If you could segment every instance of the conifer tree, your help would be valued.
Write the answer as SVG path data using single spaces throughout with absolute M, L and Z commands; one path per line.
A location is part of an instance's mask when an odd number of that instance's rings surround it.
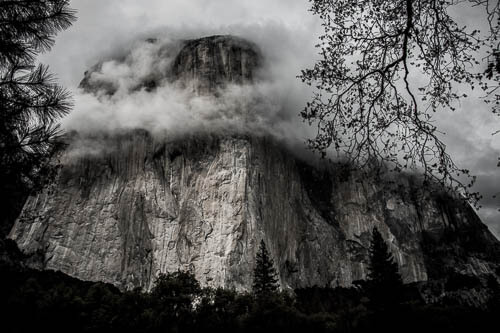
M 279 285 L 277 275 L 272 258 L 271 258 L 269 253 L 263 240 L 261 240 L 259 250 L 256 255 L 256 265 L 254 271 L 253 291 L 255 295 L 261 296 L 270 293 L 275 292 L 279 289 Z
M 370 247 L 370 255 L 368 280 L 368 291 L 373 302 L 377 304 L 382 304 L 397 303 L 401 296 L 402 280 L 398 270 L 398 266 L 389 250 L 387 245 L 377 228 L 375 227 L 372 232 L 372 239 Z
M 0 190 L 0 199 L 9 209 L 0 216 L 0 234 L 9 229 L 5 224 L 18 214 L 17 207 L 28 191 L 39 188 L 47 177 L 54 173 L 48 162 L 54 152 L 60 145 L 58 119 L 68 113 L 72 105 L 68 91 L 57 84 L 46 66 L 36 63 L 37 54 L 48 51 L 54 43 L 54 38 L 57 33 L 69 27 L 76 18 L 74 10 L 70 9 L 68 0 L 20 1 L 0 1 L 0 182 L 2 186 Z
M 375 227 L 372 232 L 372 240 L 370 248 L 370 259 L 369 268 L 370 272 L 368 276 L 370 280 L 378 284 L 396 284 L 401 283 L 401 278 L 399 273 L 397 264 L 388 248 L 388 247 L 377 228 Z

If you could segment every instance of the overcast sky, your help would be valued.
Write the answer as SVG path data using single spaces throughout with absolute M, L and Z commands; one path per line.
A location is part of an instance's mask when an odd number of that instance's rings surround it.
M 315 44 L 321 32 L 320 22 L 308 12 L 309 4 L 307 0 L 132 0 L 73 0 L 70 5 L 78 11 L 78 19 L 72 26 L 57 37 L 55 47 L 48 53 L 41 56 L 39 60 L 49 65 L 62 84 L 74 91 L 83 77 L 83 72 L 99 61 L 124 52 L 139 40 L 149 37 L 192 38 L 215 34 L 235 34 L 251 39 L 257 43 L 276 65 L 281 87 L 286 80 L 286 86 L 281 90 L 288 90 L 293 102 L 289 105 L 291 118 L 298 114 L 310 93 L 296 77 L 301 69 L 312 65 L 316 56 Z M 468 99 L 464 100 L 458 110 L 452 113 L 446 111 L 437 114 L 436 123 L 446 135 L 442 136 L 451 155 L 460 167 L 469 168 L 478 178 L 475 189 L 483 194 L 482 208 L 478 213 L 496 236 L 500 238 L 500 200 L 491 197 L 499 190 L 500 170 L 496 165 L 500 152 L 500 134 L 492 137 L 491 133 L 500 128 L 500 118 L 493 116 L 487 107 L 480 102 L 475 95 Z M 476 12 L 467 11 L 467 15 L 461 15 L 460 19 L 465 25 L 481 21 L 481 16 Z M 76 97 L 75 115 L 85 111 L 82 98 Z

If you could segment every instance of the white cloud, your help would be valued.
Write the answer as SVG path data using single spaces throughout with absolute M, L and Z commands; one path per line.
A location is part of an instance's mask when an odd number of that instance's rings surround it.
M 135 49 L 137 60 L 130 63 L 108 62 L 103 69 L 106 77 L 121 85 L 129 85 L 147 73 L 150 65 L 161 67 L 166 63 L 150 63 L 156 60 L 147 56 L 148 50 L 132 47 L 146 38 L 159 36 L 171 40 L 200 37 L 215 34 L 233 34 L 252 40 L 261 47 L 268 62 L 269 79 L 257 87 L 234 87 L 226 92 L 227 104 L 257 100 L 265 100 L 259 111 L 255 106 L 251 124 L 303 140 L 310 132 L 297 116 L 310 96 L 310 90 L 296 78 L 301 69 L 311 67 L 318 52 L 314 47 L 321 32 L 321 27 L 317 19 L 308 12 L 309 2 L 305 0 L 251 0 L 245 1 L 223 0 L 154 0 L 144 1 L 122 0 L 74 0 L 70 3 L 78 12 L 78 21 L 69 29 L 58 36 L 53 51 L 41 56 L 39 60 L 50 65 L 63 84 L 75 91 L 76 106 L 74 112 L 63 122 L 67 128 L 84 127 L 92 128 L 102 126 L 123 127 L 140 125 L 172 128 L 172 124 L 187 123 L 191 126 L 201 126 L 210 124 L 210 111 L 220 115 L 225 106 L 221 106 L 218 101 L 207 98 L 188 96 L 165 83 L 159 88 L 160 94 L 150 94 L 145 91 L 139 91 L 122 99 L 99 100 L 94 96 L 82 94 L 76 88 L 83 77 L 83 72 L 102 59 L 108 59 L 126 54 L 127 50 Z M 486 208 L 478 212 L 499 238 L 500 214 L 495 210 L 496 200 L 489 200 L 500 183 L 500 169 L 496 167 L 497 158 L 500 154 L 500 135 L 490 136 L 493 131 L 500 128 L 499 118 L 491 115 L 488 107 L 480 102 L 479 94 L 475 93 L 460 106 L 456 113 L 436 113 L 436 124 L 447 134 L 442 138 L 447 144 L 451 155 L 459 165 L 470 169 L 472 174 L 479 174 L 477 190 L 484 192 L 485 199 L 483 204 Z M 464 24 L 478 23 L 477 12 L 468 12 L 462 18 Z M 225 115 L 224 121 L 241 124 L 240 119 L 251 115 Z M 233 98 L 244 94 L 244 99 Z M 140 108 L 142 115 L 137 115 Z

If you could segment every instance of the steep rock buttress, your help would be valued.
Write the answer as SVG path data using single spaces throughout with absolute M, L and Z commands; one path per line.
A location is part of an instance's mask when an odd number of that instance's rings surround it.
M 98 154 L 74 154 L 70 147 L 83 138 L 77 132 L 68 137 L 69 149 L 60 155 L 61 168 L 57 178 L 40 193 L 29 197 L 10 234 L 25 254 L 39 257 L 39 268 L 60 270 L 80 279 L 106 281 L 124 288 L 140 287 L 150 289 L 160 271 L 191 270 L 202 284 L 244 290 L 250 288 L 255 254 L 260 240 L 264 239 L 275 261 L 283 288 L 313 286 L 346 286 L 366 276 L 371 230 L 376 226 L 389 244 L 406 282 L 439 278 L 451 272 L 475 275 L 490 274 L 499 269 L 500 245 L 469 206 L 447 195 L 427 192 L 419 188 L 410 177 L 402 176 L 389 183 L 346 170 L 338 165 L 313 166 L 297 158 L 273 139 L 240 134 L 225 135 L 195 134 L 173 140 L 138 129 L 120 133 L 87 135 L 86 140 L 94 140 L 107 148 Z M 214 93 L 227 83 L 251 83 L 260 59 L 259 53 L 251 43 L 226 36 L 216 36 L 186 42 L 169 70 L 170 79 L 198 94 Z M 89 81 L 83 80 L 82 87 L 90 92 Z

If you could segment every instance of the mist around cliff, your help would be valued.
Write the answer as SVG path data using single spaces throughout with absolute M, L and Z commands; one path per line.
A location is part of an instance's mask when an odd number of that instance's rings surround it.
M 303 68 L 311 68 L 318 56 L 315 47 L 319 30 L 314 30 L 311 23 L 284 24 L 277 21 L 270 21 L 248 24 L 233 23 L 218 26 L 208 23 L 186 26 L 179 23 L 173 28 L 144 29 L 137 33 L 132 27 L 111 32 L 113 38 L 103 36 L 91 38 L 88 47 L 72 42 L 74 35 L 62 35 L 63 41 L 56 43 L 56 54 L 64 54 L 49 64 L 65 75 L 61 78 L 66 85 L 75 87 L 83 78 L 83 72 L 103 60 L 103 71 L 112 82 L 117 81 L 121 89 L 113 97 L 95 96 L 74 88 L 75 108 L 63 123 L 64 129 L 84 132 L 121 130 L 134 127 L 139 127 L 173 136 L 202 131 L 236 131 L 257 134 L 269 134 L 281 140 L 303 154 L 309 154 L 304 141 L 315 136 L 315 127 L 303 122 L 299 114 L 312 95 L 312 90 L 300 81 L 297 76 Z M 166 69 L 178 50 L 180 40 L 193 39 L 216 34 L 230 34 L 244 38 L 257 44 L 261 51 L 265 61 L 258 83 L 254 86 L 228 87 L 222 98 L 194 97 L 166 80 L 153 91 L 139 90 L 132 92 L 126 90 L 137 84 L 137 80 L 145 77 L 152 72 L 156 75 Z M 436 114 L 437 123 L 446 135 L 442 136 L 451 154 L 460 165 L 471 170 L 479 178 L 474 189 L 484 194 L 483 208 L 479 212 L 495 233 L 500 234 L 498 219 L 498 198 L 492 196 L 499 191 L 490 188 L 489 184 L 497 184 L 498 172 L 495 168 L 498 156 L 498 144 L 489 138 L 495 123 L 490 113 L 474 101 L 465 101 L 461 110 Z M 89 146 L 72 146 L 74 153 L 89 151 Z M 161 59 L 156 53 L 163 45 L 173 52 L 166 52 Z M 147 38 L 159 38 L 157 44 L 148 45 Z M 83 25 L 84 33 L 96 33 L 88 30 L 93 25 Z M 97 147 L 91 149 L 96 153 L 106 148 L 104 143 L 101 148 Z
M 75 109 L 63 122 L 64 129 L 81 133 L 111 132 L 139 128 L 147 130 L 154 134 L 160 134 L 175 137 L 197 133 L 237 133 L 270 136 L 294 145 L 304 144 L 306 138 L 311 136 L 311 128 L 299 118 L 299 114 L 311 92 L 296 77 L 304 66 L 305 56 L 300 44 L 301 39 L 285 38 L 280 43 L 279 50 L 275 45 L 275 40 L 286 33 L 278 27 L 268 29 L 251 33 L 242 28 L 237 36 L 255 43 L 263 57 L 263 65 L 255 74 L 255 83 L 241 85 L 231 84 L 220 90 L 216 96 L 202 96 L 196 95 L 180 86 L 169 74 L 170 67 L 181 48 L 183 40 L 211 35 L 203 32 L 181 34 L 164 32 L 150 33 L 154 39 L 146 39 L 142 35 L 132 42 L 129 49 L 119 49 L 100 62 L 97 69 L 93 69 L 86 79 L 88 85 L 92 87 L 92 92 L 80 88 L 75 91 Z M 147 86 L 147 82 L 155 81 L 154 87 Z

